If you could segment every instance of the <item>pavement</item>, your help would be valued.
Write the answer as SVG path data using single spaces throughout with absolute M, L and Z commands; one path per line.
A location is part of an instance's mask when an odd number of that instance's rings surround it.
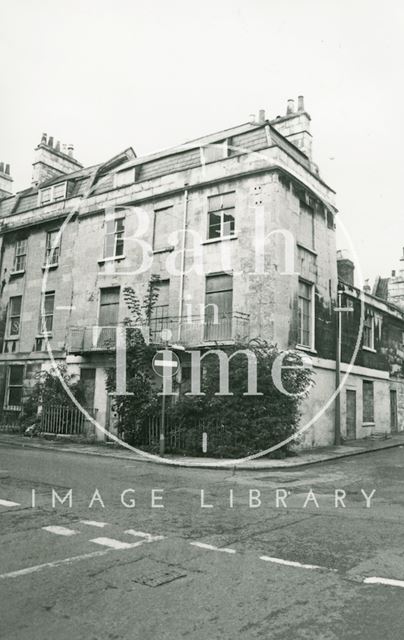
M 139 459 L 77 454 L 66 445 L 50 448 L 14 445 L 1 440 L 0 454 L 0 637 L 4 640 L 254 640 L 402 640 L 404 625 L 404 553 L 403 546 L 404 502 L 404 450 L 398 446 L 298 468 L 245 471 L 234 475 L 231 469 L 180 468 L 147 464 Z
M 281 459 L 271 458 L 267 456 L 250 460 L 235 464 L 232 459 L 220 459 L 209 457 L 198 457 L 166 455 L 163 462 L 158 456 L 148 457 L 148 454 L 142 455 L 118 445 L 102 443 L 90 445 L 59 438 L 51 440 L 40 437 L 31 438 L 13 434 L 0 433 L 0 443 L 29 448 L 39 448 L 51 450 L 58 450 L 62 449 L 67 452 L 88 455 L 104 456 L 126 460 L 135 460 L 181 467 L 216 469 L 227 469 L 235 467 L 239 470 L 260 470 L 264 471 L 272 469 L 278 470 L 303 467 L 340 458 L 355 456 L 379 450 L 404 446 L 404 431 L 377 439 L 368 438 L 349 442 L 348 444 L 296 451 L 294 455 Z

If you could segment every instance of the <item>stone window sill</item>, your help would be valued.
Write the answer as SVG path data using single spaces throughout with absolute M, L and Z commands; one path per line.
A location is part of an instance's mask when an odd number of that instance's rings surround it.
M 116 256 L 104 258 L 99 259 L 98 262 L 99 265 L 103 265 L 105 263 L 111 262 L 115 262 L 120 261 L 125 259 L 127 257 L 124 255 L 120 256 Z
M 153 254 L 158 254 L 166 252 L 171 252 L 174 250 L 174 246 L 169 246 L 165 247 L 156 249 L 153 250 Z
M 10 277 L 24 275 L 25 273 L 25 269 L 21 269 L 23 270 L 19 270 L 11 271 L 10 273 Z
M 363 346 L 362 349 L 373 353 L 377 353 L 376 349 L 372 348 L 373 347 Z
M 48 270 L 52 270 L 56 269 L 59 265 L 58 263 L 55 263 L 51 264 L 44 264 L 42 267 L 42 269 L 43 271 Z
M 238 238 L 237 234 L 232 236 L 225 236 L 218 238 L 214 238 L 208 239 L 202 242 L 202 245 L 218 243 L 219 242 L 231 240 L 237 240 Z

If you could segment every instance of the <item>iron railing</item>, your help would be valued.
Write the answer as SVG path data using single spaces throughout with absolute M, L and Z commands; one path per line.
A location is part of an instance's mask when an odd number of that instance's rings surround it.
M 70 435 L 76 435 L 87 434 L 91 427 L 91 424 L 84 414 L 78 407 L 67 405 L 43 405 L 40 417 L 40 431 L 43 433 Z M 93 418 L 96 417 L 97 409 L 92 408 L 86 410 Z
M 213 319 L 204 319 L 199 316 L 188 316 L 178 317 L 172 316 L 152 318 L 149 326 L 145 325 L 139 326 L 144 336 L 149 338 L 150 342 L 158 345 L 172 342 L 189 347 L 195 347 L 208 343 L 238 341 L 243 342 L 249 339 L 249 325 L 250 319 L 249 314 L 242 312 L 223 313 Z M 78 353 L 98 351 L 114 351 L 116 347 L 116 327 L 80 327 L 74 326 L 69 329 L 67 348 L 70 353 Z

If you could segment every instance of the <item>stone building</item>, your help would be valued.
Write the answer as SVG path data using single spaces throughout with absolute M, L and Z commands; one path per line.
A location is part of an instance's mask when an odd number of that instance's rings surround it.
M 86 383 L 86 405 L 96 410 L 97 422 L 113 431 L 112 401 L 105 388 L 105 368 L 115 364 L 116 327 L 129 315 L 121 292 L 131 285 L 141 297 L 153 273 L 159 277 L 159 297 L 150 328 L 154 342 L 163 343 L 166 338 L 185 349 L 203 349 L 261 337 L 283 349 L 296 348 L 311 357 L 317 382 L 304 406 L 303 422 L 317 418 L 301 439 L 302 446 L 330 444 L 334 433 L 334 407 L 331 401 L 335 374 L 335 310 L 338 280 L 335 238 L 335 193 L 322 179 L 311 153 L 310 117 L 300 96 L 296 109 L 293 101 L 288 102 L 286 115 L 269 121 L 262 110 L 253 121 L 141 158 L 130 147 L 100 165 L 85 168 L 74 158 L 72 146 L 62 146 L 44 134 L 35 152 L 32 186 L 14 196 L 3 192 L 0 202 L 2 346 L 0 358 L 0 395 L 5 410 L 18 412 L 37 371 L 51 367 L 52 361 L 65 364 Z M 358 387 L 367 380 L 383 379 L 387 398 L 391 383 L 388 361 L 358 363 L 347 383 L 357 385 L 355 438 L 375 431 L 390 430 L 390 415 L 380 414 L 362 430 L 362 406 L 371 396 Z M 388 305 L 368 296 L 366 305 L 377 308 L 400 326 L 404 317 Z M 352 425 L 345 425 L 345 401 L 351 406 L 354 399 L 343 396 L 343 434 L 353 435 Z M 346 282 L 346 296 L 356 300 L 359 294 L 352 282 Z M 400 410 L 403 396 L 398 376 L 394 383 Z M 186 360 L 176 382 L 186 375 Z M 377 340 L 371 350 L 385 349 Z

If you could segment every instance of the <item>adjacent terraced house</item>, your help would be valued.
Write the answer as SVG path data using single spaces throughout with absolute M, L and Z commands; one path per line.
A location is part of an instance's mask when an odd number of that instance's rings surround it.
M 395 305 L 354 288 L 353 263 L 336 253 L 336 193 L 324 182 L 312 157 L 310 119 L 301 96 L 296 104 L 289 100 L 286 115 L 267 120 L 263 110 L 249 122 L 142 158 L 130 147 L 97 166 L 83 167 L 75 158 L 72 146 L 65 147 L 44 134 L 35 152 L 32 186 L 12 196 L 9 166 L 0 165 L 1 314 L 0 395 L 5 417 L 19 412 L 38 371 L 52 366 L 48 345 L 56 363 L 63 363 L 86 383 L 86 403 L 102 426 L 114 430 L 113 399 L 105 389 L 105 368 L 115 364 L 116 327 L 129 315 L 122 294 L 124 287 L 132 286 L 141 297 L 152 274 L 158 275 L 159 296 L 150 326 L 153 343 L 181 345 L 185 350 L 219 348 L 259 337 L 284 349 L 293 348 L 310 357 L 317 381 L 303 409 L 302 424 L 316 417 L 299 441 L 304 447 L 333 443 L 335 427 L 335 404 L 331 398 L 335 387 L 337 305 L 354 308 L 342 316 L 341 332 L 343 377 L 358 341 L 357 354 L 341 395 L 341 431 L 348 440 L 401 427 L 404 417 L 403 361 L 404 315 Z M 180 392 L 188 377 L 187 360 L 184 355 L 175 383 Z M 364 334 L 356 340 L 363 313 Z

